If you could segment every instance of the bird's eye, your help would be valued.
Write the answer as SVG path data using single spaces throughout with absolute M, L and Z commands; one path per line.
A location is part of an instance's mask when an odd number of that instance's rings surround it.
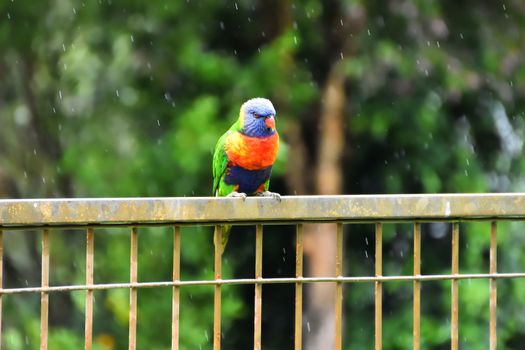
M 255 118 L 260 118 L 261 116 L 261 115 L 255 112 L 253 114 Z

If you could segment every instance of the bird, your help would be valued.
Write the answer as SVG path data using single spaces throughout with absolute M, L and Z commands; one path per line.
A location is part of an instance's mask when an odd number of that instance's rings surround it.
M 269 191 L 270 178 L 273 165 L 277 157 L 279 146 L 279 135 L 276 129 L 276 111 L 271 101 L 265 98 L 257 97 L 248 100 L 242 104 L 237 121 L 220 137 L 215 147 L 213 158 L 213 195 L 219 197 L 232 197 L 246 199 L 247 196 L 258 196 L 271 197 L 280 201 L 280 194 Z M 222 225 L 221 253 L 224 252 L 232 225 Z M 214 242 L 217 246 L 220 242 Z

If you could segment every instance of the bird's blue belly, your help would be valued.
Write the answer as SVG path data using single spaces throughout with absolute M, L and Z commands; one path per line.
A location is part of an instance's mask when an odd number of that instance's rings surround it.
M 232 166 L 227 168 L 226 175 L 224 179 L 224 182 L 229 185 L 237 185 L 239 186 L 237 190 L 239 192 L 243 192 L 249 194 L 253 193 L 265 182 L 269 179 L 271 174 L 272 166 L 259 170 L 247 170 L 243 168 L 236 166 Z

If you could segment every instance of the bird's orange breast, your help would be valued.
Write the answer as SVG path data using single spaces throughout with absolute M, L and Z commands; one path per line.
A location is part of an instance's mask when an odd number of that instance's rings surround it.
M 279 145 L 279 136 L 277 132 L 272 135 L 263 138 L 251 137 L 242 134 L 238 132 L 233 132 L 227 139 L 225 145 L 226 153 L 228 158 L 228 162 L 232 165 L 239 166 L 248 170 L 257 170 L 266 168 L 273 165 L 277 156 Z

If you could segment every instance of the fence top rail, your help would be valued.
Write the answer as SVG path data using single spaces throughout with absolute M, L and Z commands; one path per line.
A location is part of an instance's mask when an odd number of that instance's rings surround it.
M 0 200 L 0 227 L 33 226 L 53 226 L 115 224 L 181 224 L 192 223 L 209 224 L 227 222 L 245 223 L 256 222 L 293 222 L 310 221 L 328 222 L 341 221 L 358 222 L 420 220 L 517 219 L 525 219 L 525 193 L 500 193 L 498 194 L 426 194 L 368 195 L 306 196 L 283 196 L 280 202 L 273 198 L 250 197 L 245 200 L 238 198 L 192 197 L 148 198 L 104 198 Z

